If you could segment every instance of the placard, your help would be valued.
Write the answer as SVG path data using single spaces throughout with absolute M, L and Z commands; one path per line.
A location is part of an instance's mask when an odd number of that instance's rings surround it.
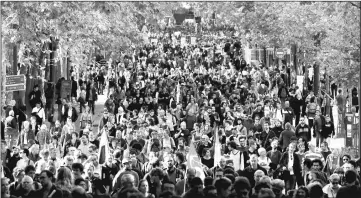
M 71 86 L 72 82 L 69 80 L 63 80 L 61 84 L 61 93 L 60 91 L 61 98 L 68 98 L 68 95 L 70 98 L 71 94 Z

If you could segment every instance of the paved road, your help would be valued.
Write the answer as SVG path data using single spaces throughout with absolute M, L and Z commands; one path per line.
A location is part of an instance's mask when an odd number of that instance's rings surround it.
M 98 99 L 95 103 L 95 115 L 93 115 L 93 122 L 94 120 L 93 130 L 94 132 L 98 132 L 98 126 L 101 118 L 103 114 L 104 106 L 106 99 L 107 101 L 107 96 L 105 91 L 104 90 L 104 95 L 98 95 Z M 80 121 L 80 114 L 78 119 L 75 124 L 77 132 L 78 131 L 80 130 L 80 124 L 79 119 Z

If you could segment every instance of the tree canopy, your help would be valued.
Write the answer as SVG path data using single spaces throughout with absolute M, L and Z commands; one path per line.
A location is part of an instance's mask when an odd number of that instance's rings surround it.
M 201 16 L 204 21 L 209 21 L 215 12 L 217 25 L 232 25 L 239 31 L 243 43 L 247 40 L 251 46 L 270 47 L 288 47 L 292 44 L 297 44 L 300 56 L 304 52 L 310 55 L 306 62 L 318 61 L 335 79 L 355 83 L 359 81 L 360 47 L 360 2 L 189 2 L 188 5 L 194 10 L 195 16 Z M 141 45 L 145 43 L 140 29 L 145 24 L 150 24 L 156 29 L 164 25 L 163 20 L 165 16 L 172 16 L 172 10 L 182 7 L 183 3 L 173 2 L 2 2 L 2 44 L 13 43 L 20 43 L 19 58 L 19 62 L 28 63 L 36 58 L 40 52 L 48 53 L 48 49 L 44 48 L 44 43 L 50 42 L 52 38 L 58 40 L 58 58 L 70 55 L 79 62 L 84 61 L 94 47 L 113 52 L 113 56 L 119 56 L 120 49 L 128 49 L 133 45 Z M 3 61 L 7 60 L 3 51 Z

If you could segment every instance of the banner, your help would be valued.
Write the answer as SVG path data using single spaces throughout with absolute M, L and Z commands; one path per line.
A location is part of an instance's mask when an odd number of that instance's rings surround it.
M 180 44 L 181 42 L 181 47 L 187 46 L 186 45 L 186 37 L 181 37 L 181 41 Z
M 103 131 L 101 137 L 99 144 L 99 164 L 101 165 L 105 163 L 108 159 L 110 156 L 109 142 L 108 139 L 107 135 L 105 131 Z
M 302 91 L 303 89 L 304 76 L 299 76 L 301 75 L 297 76 L 297 80 L 296 85 L 300 88 L 301 88 Z
M 196 45 L 197 44 L 196 41 L 196 37 L 191 37 L 191 43 L 192 45 Z
M 202 180 L 203 181 L 205 177 L 204 171 L 203 170 L 203 166 L 201 160 L 198 155 L 195 148 L 194 143 L 192 140 L 189 147 L 189 152 L 187 156 L 187 162 L 186 166 L 188 170 L 189 167 L 196 169 L 196 177 L 200 177 Z

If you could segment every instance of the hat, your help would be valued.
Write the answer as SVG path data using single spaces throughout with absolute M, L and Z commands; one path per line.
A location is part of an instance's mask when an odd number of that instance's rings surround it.
M 128 158 L 124 158 L 122 161 L 122 164 L 129 163 L 130 162 Z

